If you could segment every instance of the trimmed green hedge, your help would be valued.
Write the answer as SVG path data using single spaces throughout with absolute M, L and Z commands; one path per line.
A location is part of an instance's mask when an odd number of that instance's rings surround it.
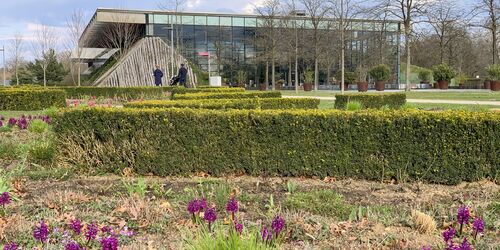
M 39 88 L 0 88 L 0 110 L 15 110 L 24 111 L 39 110 L 52 107 L 66 107 L 66 93 L 60 90 Z
M 191 108 L 218 109 L 317 109 L 320 102 L 320 99 L 306 98 L 261 98 L 257 99 L 218 99 L 196 100 L 177 100 L 173 101 L 163 100 L 156 100 L 126 103 L 124 106 L 127 108 Z
M 335 108 L 340 109 L 344 109 L 347 107 L 347 103 L 355 101 L 360 102 L 363 106 L 363 108 L 367 108 L 376 109 L 382 108 L 386 106 L 390 108 L 399 108 L 406 104 L 406 94 L 402 93 L 392 93 L 390 94 L 343 94 L 345 95 L 339 94 L 335 95 L 336 100 L 335 101 Z
M 173 96 L 177 94 L 196 93 L 240 93 L 245 91 L 245 89 L 243 88 L 239 88 L 215 87 L 209 87 L 191 88 L 178 87 L 171 90 Z
M 191 93 L 174 95 L 172 99 L 179 100 L 188 100 L 211 99 L 238 99 L 261 98 L 282 98 L 281 93 L 276 91 L 271 91 L 267 92 L 253 92 L 231 93 Z
M 104 98 L 116 98 L 128 100 L 141 99 L 150 99 L 161 98 L 165 96 L 165 92 L 172 91 L 173 87 L 97 87 L 83 86 L 81 87 L 54 87 L 57 89 L 61 89 L 67 93 L 68 98 L 75 99 L 80 99 L 85 97 L 92 96 Z
M 476 181 L 486 177 L 497 178 L 500 164 L 500 113 L 455 111 L 432 112 L 408 110 L 346 112 L 337 110 L 298 110 L 294 111 L 272 110 L 263 111 L 251 110 L 232 110 L 228 111 L 189 109 L 111 109 L 95 108 L 69 110 L 58 114 L 54 120 L 54 130 L 57 137 L 61 159 L 80 167 L 83 171 L 120 173 L 125 168 L 130 167 L 139 174 L 172 175 L 187 175 L 194 172 L 204 172 L 216 175 L 239 173 L 290 176 L 331 176 L 377 180 L 393 178 L 400 180 L 419 180 L 432 183 L 454 184 L 464 181 Z

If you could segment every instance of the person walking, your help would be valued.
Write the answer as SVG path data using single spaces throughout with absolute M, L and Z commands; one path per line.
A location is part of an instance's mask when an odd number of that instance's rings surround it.
M 156 68 L 156 70 L 154 70 L 153 75 L 155 79 L 155 85 L 158 86 L 162 86 L 162 77 L 164 76 L 162 71 L 161 70 L 159 65 L 157 65 Z
M 187 88 L 188 87 L 186 83 L 187 77 L 187 73 L 188 73 L 187 69 L 186 69 L 184 64 L 181 64 L 181 68 L 180 68 L 177 76 L 179 80 L 180 85 L 181 85 Z

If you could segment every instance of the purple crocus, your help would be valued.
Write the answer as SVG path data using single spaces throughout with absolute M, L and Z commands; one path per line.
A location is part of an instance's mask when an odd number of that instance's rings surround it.
M 187 209 L 189 213 L 193 215 L 199 212 L 201 208 L 200 209 L 200 204 L 198 200 L 196 199 L 191 201 L 188 204 L 188 205 Z
M 217 215 L 215 209 L 213 208 L 207 208 L 204 214 L 204 220 L 208 222 L 209 230 L 211 230 L 211 224 L 217 219 Z
M 85 237 L 89 243 L 92 239 L 93 241 L 97 236 L 99 229 L 98 225 L 94 223 L 88 224 L 85 232 Z
M 117 250 L 118 248 L 118 240 L 116 237 L 112 236 L 110 236 L 103 238 L 101 241 L 101 249 L 104 250 Z
M 83 227 L 83 225 L 82 225 L 80 220 L 76 219 L 75 220 L 71 220 L 70 224 L 70 228 L 72 229 L 75 234 L 79 235 L 81 234 L 81 230 Z
M 472 248 L 469 242 L 468 243 L 466 236 L 463 240 L 463 241 L 460 245 L 459 249 L 462 250 L 472 250 Z
M 444 231 L 442 234 L 444 241 L 448 243 L 449 242 L 452 240 L 456 233 L 456 230 L 452 227 L 448 228 L 450 229 Z
M 285 220 L 279 216 L 276 216 L 273 220 L 271 226 L 272 229 L 276 235 L 279 235 L 282 230 L 284 229 L 285 225 Z
M 0 196 L 0 204 L 2 207 L 6 207 L 4 206 L 11 203 L 11 198 L 8 192 L 3 192 Z
M 265 227 L 265 224 L 261 230 L 261 235 L 262 241 L 270 241 L 272 238 L 272 232 L 268 230 L 266 226 Z
M 465 205 L 463 205 L 459 207 L 457 213 L 457 222 L 460 224 L 467 224 L 469 221 L 470 217 L 470 213 L 469 208 Z
M 112 234 L 113 232 L 113 230 L 111 226 L 105 226 L 101 228 L 101 230 L 103 233 L 107 233 Z
M 46 224 L 44 220 L 41 220 L 39 225 L 36 226 L 34 231 L 33 232 L 33 236 L 35 239 L 36 240 L 41 242 L 44 243 L 46 242 L 48 237 L 49 231 L 48 225 Z
M 479 234 L 484 232 L 484 220 L 482 218 L 476 217 L 473 222 L 473 226 L 474 236 L 476 237 L 478 233 Z
M 208 206 L 207 207 L 207 202 L 205 198 L 200 199 L 198 200 L 198 204 L 200 211 L 205 210 L 206 210 Z
M 9 243 L 5 245 L 4 244 L 3 250 L 17 250 L 18 248 L 17 244 L 13 242 L 11 242 Z
M 22 118 L 18 120 L 17 123 L 18 127 L 22 130 L 23 130 L 27 129 L 28 125 L 28 122 L 26 118 Z
M 77 242 L 73 241 L 72 241 L 68 243 L 67 243 L 64 248 L 66 250 L 82 250 L 85 249 L 81 247 Z
M 234 225 L 236 232 L 238 232 L 239 235 L 241 235 L 243 231 L 243 225 L 242 223 L 238 223 L 236 220 L 234 223 Z
M 15 126 L 17 123 L 17 119 L 15 118 L 10 118 L 8 121 L 8 126 L 11 127 Z
M 238 210 L 238 200 L 237 202 L 236 198 L 232 197 L 228 202 L 226 206 L 226 212 L 227 210 L 230 214 L 231 212 L 231 218 L 234 222 L 234 215 Z

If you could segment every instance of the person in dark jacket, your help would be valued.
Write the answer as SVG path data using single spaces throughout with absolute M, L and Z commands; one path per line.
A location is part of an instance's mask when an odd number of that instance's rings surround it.
M 185 86 L 183 87 L 187 87 L 186 83 L 187 77 L 187 69 L 186 69 L 184 64 L 181 64 L 181 69 L 180 67 L 177 77 L 178 75 L 180 85 Z
M 154 70 L 153 75 L 155 79 L 155 85 L 158 86 L 162 86 L 162 81 L 163 73 L 160 69 L 159 65 L 156 66 L 156 68 L 158 69 Z

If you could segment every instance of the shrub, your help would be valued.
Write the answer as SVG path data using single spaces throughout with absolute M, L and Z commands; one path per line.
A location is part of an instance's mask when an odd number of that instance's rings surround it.
M 209 99 L 238 99 L 261 98 L 281 98 L 281 92 L 274 92 L 270 91 L 268 92 L 255 92 L 233 93 L 201 93 L 183 94 L 175 95 L 172 99 L 181 100 L 186 100 Z
M 355 72 L 347 71 L 345 71 L 344 76 L 345 83 L 351 84 L 355 82 L 357 78 L 357 76 Z M 336 73 L 336 77 L 339 82 L 341 79 L 341 71 L 339 71 Z
M 449 65 L 445 64 L 441 64 L 436 66 L 433 68 L 433 77 L 435 81 L 449 81 L 456 76 L 456 73 Z
M 265 98 L 261 99 L 257 98 L 258 99 L 224 99 L 216 100 L 218 99 L 198 100 L 177 100 L 173 101 L 163 100 L 157 100 L 137 102 L 131 102 L 124 105 L 125 107 L 132 108 L 193 108 L 216 109 L 317 109 L 320 102 L 320 99 L 308 98 Z
M 495 81 L 499 81 L 500 79 L 500 64 L 493 64 L 486 68 L 486 70 L 488 74 L 490 79 Z
M 51 164 L 53 161 L 56 151 L 55 145 L 54 144 L 52 140 L 48 139 L 44 139 L 42 140 L 33 142 L 29 145 L 28 154 L 28 159 L 32 162 L 39 164 Z
M 57 115 L 53 122 L 53 130 L 56 134 L 59 147 L 60 159 L 79 167 L 84 171 L 121 173 L 124 168 L 132 168 L 137 174 L 174 175 L 185 175 L 195 172 L 201 172 L 217 175 L 237 173 L 277 175 L 284 176 L 328 176 L 362 178 L 370 180 L 378 180 L 390 178 L 422 181 L 436 183 L 454 184 L 463 181 L 475 181 L 486 177 L 497 178 L 500 164 L 498 145 L 500 134 L 500 113 L 455 111 L 436 112 L 391 110 L 387 111 L 372 110 L 356 112 L 308 110 L 282 111 L 235 110 L 227 111 L 184 109 L 111 109 L 95 108 L 68 110 Z
M 304 77 L 304 83 L 309 84 L 313 84 L 314 82 L 314 72 L 312 71 L 308 71 L 304 72 L 303 79 Z
M 57 89 L 64 90 L 67 94 L 68 98 L 75 99 L 81 99 L 90 96 L 98 97 L 103 98 L 115 98 L 128 100 L 139 99 L 151 99 L 160 98 L 164 96 L 164 92 L 170 91 L 176 87 L 89 87 L 85 86 L 83 87 L 57 87 Z
M 43 133 L 48 130 L 49 126 L 45 121 L 39 120 L 34 120 L 30 122 L 28 126 L 28 130 L 31 132 L 38 133 Z
M 66 95 L 64 91 L 52 89 L 36 88 L 2 88 L 0 91 L 0 110 L 22 110 L 26 111 L 33 110 L 40 110 L 45 108 L 56 107 L 62 107 L 66 106 Z
M 418 74 L 419 79 L 423 82 L 430 82 L 431 80 L 432 71 L 428 69 L 421 69 Z
M 387 81 L 390 79 L 391 75 L 391 72 L 390 67 L 384 64 L 381 64 L 374 67 L 369 71 L 369 75 L 377 81 Z
M 387 105 L 390 108 L 401 108 L 406 102 L 406 94 L 402 93 L 391 93 L 389 94 L 337 94 L 335 102 L 335 108 L 340 109 L 346 109 L 349 102 L 360 102 L 364 108 L 371 109 L 380 109 Z
M 177 87 L 178 88 L 173 88 L 171 91 L 173 96 L 177 94 L 196 93 L 230 93 L 243 92 L 246 90 L 243 88 L 238 88 L 218 87 L 199 87 L 195 89 L 191 88 Z
M 360 65 L 356 68 L 355 73 L 357 82 L 366 82 L 367 80 L 367 73 L 368 75 L 367 69 L 362 65 Z
M 350 111 L 357 111 L 363 109 L 363 106 L 361 102 L 355 101 L 351 101 L 347 103 L 347 105 L 346 109 Z

